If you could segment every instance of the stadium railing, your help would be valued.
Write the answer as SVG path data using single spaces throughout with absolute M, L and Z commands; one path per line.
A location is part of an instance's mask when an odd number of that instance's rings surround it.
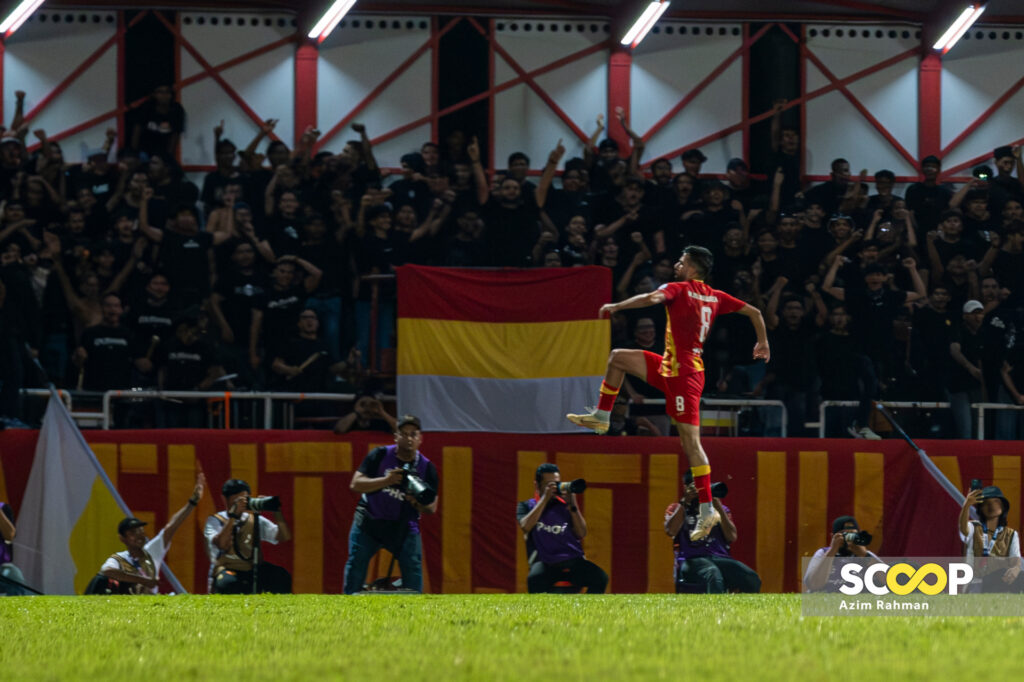
M 985 417 L 986 411 L 998 411 L 1002 410 L 1019 411 L 1024 410 L 1024 406 L 1002 403 L 971 403 L 971 409 L 976 411 L 977 427 L 976 440 L 985 440 Z M 947 409 L 951 406 L 949 402 L 907 401 L 881 401 L 881 404 L 889 408 L 900 409 Z M 826 408 L 831 407 L 854 407 L 858 406 L 858 401 L 836 401 L 831 400 L 820 402 L 819 413 L 818 433 L 819 437 L 824 438 L 827 432 L 826 425 Z

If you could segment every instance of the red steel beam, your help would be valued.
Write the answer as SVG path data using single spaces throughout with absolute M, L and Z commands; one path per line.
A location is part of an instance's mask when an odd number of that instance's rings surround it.
M 497 41 L 493 36 L 488 34 L 475 19 L 469 18 L 470 24 L 493 45 L 494 49 L 519 76 L 523 78 L 526 85 L 531 88 L 534 92 L 563 122 L 581 141 L 585 142 L 590 138 L 543 89 L 529 76 L 525 70 Z
M 974 121 L 969 125 L 941 151 L 940 158 L 946 155 L 961 144 L 968 136 L 972 134 L 1024 86 L 1024 77 L 1022 77 L 988 108 Z
M 431 52 L 431 100 L 430 111 L 434 115 L 431 121 L 431 141 L 439 144 L 439 120 L 436 115 L 439 105 L 439 82 L 440 76 L 439 55 L 440 51 L 439 46 L 439 41 L 435 40 L 435 48 Z M 431 18 L 431 36 L 437 35 L 438 29 L 438 18 L 435 16 Z
M 807 123 L 806 106 L 801 106 L 799 113 L 800 138 L 799 157 L 800 187 L 803 188 L 806 184 L 807 180 L 804 174 L 807 163 L 807 153 L 806 136 Z M 800 81 L 801 104 L 808 101 L 807 84 L 807 58 L 801 53 L 799 59 Z M 807 30 L 805 25 L 801 25 L 801 39 L 805 44 Z
M 921 60 L 918 71 L 918 150 L 919 158 L 924 158 L 930 155 L 942 156 L 941 145 L 941 87 L 942 65 L 941 56 L 933 51 L 929 51 Z
M 219 84 L 224 91 L 249 118 L 259 127 L 263 125 L 264 121 L 224 79 L 220 74 L 214 71 L 213 67 L 191 43 L 182 36 L 180 30 L 169 22 L 160 12 L 153 13 L 159 20 L 191 55 L 205 72 Z M 272 140 L 280 140 L 272 131 L 269 136 Z
M 318 109 L 317 97 L 318 93 L 318 50 L 316 44 L 312 41 L 307 41 L 297 47 L 295 59 L 294 122 L 294 140 L 297 145 L 307 127 L 317 128 Z
M 336 124 L 320 137 L 313 147 L 314 152 L 319 151 L 325 144 L 342 130 L 362 111 L 399 77 L 415 63 L 425 51 L 436 46 L 441 37 L 457 25 L 459 20 L 450 23 L 443 29 L 433 35 L 407 58 L 391 73 L 385 78 Z
M 488 83 L 489 87 L 488 106 L 487 147 L 487 161 L 488 177 L 492 177 L 496 168 L 495 157 L 495 144 L 496 92 L 495 88 L 496 72 L 496 65 L 494 43 L 488 40 Z M 492 18 L 489 22 L 489 28 L 493 36 L 495 29 L 495 22 Z
M 847 99 L 872 125 L 890 144 L 900 154 L 914 167 L 918 167 L 918 160 L 914 158 L 870 112 L 852 93 L 845 85 L 837 85 L 837 88 Z M 822 73 L 831 83 L 838 84 L 839 80 L 824 64 L 816 55 L 807 48 L 806 44 L 802 42 L 784 25 L 780 23 L 780 28 L 792 39 L 799 44 L 800 50 Z
M 436 112 L 423 116 L 371 140 L 374 145 L 386 141 L 431 121 L 462 109 L 485 99 L 493 99 L 494 95 L 509 89 L 524 82 L 525 78 L 517 75 L 511 79 Z M 535 77 L 554 70 L 607 48 L 607 43 L 600 43 L 576 52 L 527 73 L 527 76 Z M 493 131 L 493 119 L 489 124 L 488 129 Z M 493 77 L 489 82 L 493 84 Z
M 287 44 L 299 42 L 300 34 L 294 34 L 269 43 L 212 67 L 212 72 L 218 73 L 272 51 Z M 179 90 L 187 86 L 206 79 L 212 77 L 211 73 L 203 71 L 182 80 L 178 75 L 176 86 Z M 176 71 L 176 74 L 180 72 L 180 63 Z
M 749 121 L 750 111 L 750 100 L 749 96 L 750 88 L 750 55 L 748 50 L 743 51 L 742 58 L 742 99 L 741 106 L 744 118 L 746 123 L 743 129 L 742 148 L 742 156 L 744 160 L 749 160 L 750 156 L 750 125 Z M 745 45 L 750 37 L 750 24 L 745 22 L 742 29 L 742 36 Z
M 674 106 L 645 133 L 641 136 L 644 141 L 648 141 L 685 107 L 691 102 L 712 82 L 716 79 L 739 57 L 746 53 L 751 45 L 769 30 L 773 24 L 768 24 L 761 28 L 757 33 L 745 40 L 741 46 L 732 53 L 709 74 L 692 89 Z
M 797 106 L 854 82 L 918 54 L 917 49 L 911 49 L 847 76 L 803 95 L 799 98 L 788 102 L 784 110 Z M 714 141 L 740 129 L 745 125 L 751 125 L 770 118 L 774 112 L 769 110 L 726 128 L 718 132 L 723 134 L 714 133 L 698 142 L 690 143 L 671 152 L 659 156 L 673 156 L 694 147 L 699 147 L 701 142 Z M 805 148 L 806 129 L 805 110 L 801 108 L 801 146 Z M 801 89 L 806 90 L 806 77 L 805 58 L 801 54 Z M 646 162 L 642 167 L 648 167 L 651 162 Z
M 126 31 L 124 11 L 117 11 L 117 18 L 118 31 L 117 36 L 117 83 L 116 104 L 118 112 L 117 117 L 117 131 L 118 149 L 125 148 L 128 138 L 128 132 L 126 128 L 125 111 L 125 85 L 124 81 L 126 70 L 126 42 L 125 37 Z
M 608 97 L 606 117 L 607 123 L 606 131 L 609 138 L 615 140 L 619 147 L 620 155 L 628 156 L 632 147 L 632 142 L 625 130 L 618 124 L 615 115 L 615 107 L 622 107 L 625 113 L 625 118 L 627 122 L 631 120 L 631 83 L 630 79 L 632 64 L 632 56 L 629 50 L 620 45 L 614 45 L 610 51 L 608 65 Z
M 942 178 L 945 179 L 961 171 L 972 167 L 978 164 L 991 160 L 993 152 L 989 151 L 983 154 L 945 170 L 941 174 Z M 1024 136 L 1010 143 L 1010 146 L 1016 146 L 1024 144 Z

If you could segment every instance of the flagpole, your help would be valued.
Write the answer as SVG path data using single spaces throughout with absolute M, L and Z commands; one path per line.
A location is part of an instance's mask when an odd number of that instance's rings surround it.
M 874 403 L 876 408 L 898 433 L 917 453 L 924 467 L 936 481 L 952 498 L 957 504 L 962 506 L 965 500 L 965 496 L 942 472 L 934 463 L 923 449 L 919 447 L 916 443 L 905 431 L 888 409 L 882 403 Z

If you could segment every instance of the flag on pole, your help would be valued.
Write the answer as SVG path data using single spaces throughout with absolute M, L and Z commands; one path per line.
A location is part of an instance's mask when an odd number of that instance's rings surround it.
M 27 584 L 47 594 L 81 594 L 107 557 L 121 547 L 117 546 L 116 528 L 119 521 L 132 514 L 118 493 L 97 457 L 88 445 L 56 391 L 52 390 L 40 433 L 18 520 L 18 531 L 14 542 L 17 561 Z M 183 592 L 181 585 L 165 565 L 162 571 L 177 592 Z
M 603 376 L 610 346 L 610 322 L 598 318 L 599 307 L 610 300 L 611 272 L 604 267 L 544 268 L 529 270 L 478 270 L 405 266 L 398 268 L 398 398 L 400 411 L 418 415 L 427 430 L 519 432 L 525 433 L 577 432 L 564 415 L 593 401 Z

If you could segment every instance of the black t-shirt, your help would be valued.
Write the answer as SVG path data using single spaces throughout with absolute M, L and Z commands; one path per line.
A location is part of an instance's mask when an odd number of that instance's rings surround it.
M 982 333 L 972 333 L 965 327 L 961 327 L 951 339 L 951 343 L 956 342 L 960 344 L 960 350 L 965 359 L 976 367 L 982 365 L 983 343 Z M 954 360 L 952 364 L 952 370 L 949 377 L 948 387 L 950 391 L 961 392 L 981 388 L 982 383 L 972 377 L 966 369 Z
M 172 288 L 180 294 L 208 293 L 210 285 L 209 252 L 213 241 L 212 235 L 206 232 L 199 232 L 193 235 L 185 235 L 169 230 L 164 230 L 160 248 L 160 258 L 162 269 L 166 273 Z
M 1024 294 L 1024 253 L 1012 253 L 1001 250 L 997 255 L 992 265 L 992 272 L 999 282 L 1001 287 L 1009 289 L 1011 294 L 1011 300 L 1015 302 L 1020 301 Z
M 821 397 L 827 400 L 845 400 L 858 398 L 858 385 L 860 378 L 860 364 L 854 359 L 863 354 L 862 346 L 852 334 L 842 335 L 826 332 L 820 336 L 815 344 L 815 355 L 817 363 L 818 373 L 821 379 Z
M 309 339 L 296 336 L 287 341 L 278 356 L 288 365 L 299 367 L 312 357 L 317 357 L 299 375 L 290 378 L 282 377 L 277 383 L 279 389 L 291 392 L 327 392 L 329 376 L 328 371 L 330 364 L 328 352 L 329 346 L 325 338 Z
M 781 208 L 786 208 L 792 201 L 795 194 L 801 190 L 800 158 L 797 154 L 786 154 L 778 150 L 771 156 L 770 163 L 766 170 L 766 174 L 769 179 L 773 178 L 776 169 L 782 167 L 784 175 L 784 179 L 780 195 Z
M 320 297 L 336 297 L 350 291 L 352 275 L 348 254 L 331 236 L 327 236 L 321 243 L 304 243 L 299 245 L 298 252 L 299 257 L 313 264 L 323 272 L 318 286 L 312 295 Z
M 220 305 L 223 314 L 234 335 L 234 345 L 245 348 L 249 342 L 252 318 L 252 310 L 266 293 L 270 285 L 266 276 L 255 270 L 250 274 L 244 274 L 232 269 L 219 278 L 215 291 L 223 299 Z
M 777 328 L 769 332 L 769 341 L 771 349 L 771 361 L 768 366 L 768 372 L 775 375 L 775 384 L 798 390 L 808 390 L 812 388 L 816 377 L 816 365 L 813 354 L 814 346 L 813 342 L 817 329 L 812 320 L 805 317 L 795 329 L 791 329 L 781 320 Z
M 149 154 L 158 153 L 171 153 L 170 142 L 174 134 L 179 134 L 185 130 L 185 112 L 182 106 L 176 102 L 171 102 L 167 112 L 159 112 L 154 101 L 150 100 L 138 110 L 135 121 L 142 129 L 138 151 Z
M 357 262 L 361 273 L 368 274 L 375 272 L 379 274 L 392 274 L 395 266 L 403 264 L 404 247 L 407 243 L 407 237 L 397 234 L 393 229 L 388 231 L 385 237 L 381 238 L 373 232 L 368 232 L 359 243 L 359 256 Z M 389 299 L 394 298 L 396 290 L 394 281 L 382 281 L 378 283 L 380 296 Z M 362 282 L 359 291 L 359 300 L 367 301 L 371 299 L 372 284 L 368 282 Z
M 942 313 L 930 307 L 924 307 L 916 310 L 913 317 L 913 343 L 911 357 L 911 362 L 922 379 L 932 385 L 944 385 L 945 379 L 949 372 L 951 360 L 949 350 L 950 338 L 954 331 L 954 316 L 951 307 Z
M 929 186 L 922 183 L 913 183 L 906 191 L 906 201 L 908 209 L 914 212 L 917 225 L 922 232 L 919 236 L 919 240 L 929 231 L 935 229 L 938 224 L 940 215 L 947 207 L 954 194 L 952 188 L 947 185 L 941 185 Z
M 95 391 L 129 388 L 133 343 L 133 336 L 126 327 L 111 327 L 101 324 L 86 328 L 83 332 L 79 344 L 87 353 L 84 369 L 83 389 Z
M 403 178 L 387 187 L 392 191 L 391 204 L 396 207 L 406 204 L 412 205 L 417 214 L 417 218 L 420 222 L 425 219 L 429 211 L 434 198 L 427 183 L 422 181 L 414 181 Z
M 223 189 L 229 184 L 242 184 L 243 192 L 246 196 L 250 196 L 249 186 L 251 181 L 247 176 L 233 169 L 228 176 L 217 170 L 212 171 L 205 176 L 201 193 L 201 198 L 208 215 L 215 208 L 223 205 Z
M 215 351 L 206 341 L 198 340 L 188 346 L 175 336 L 162 345 L 158 354 L 157 365 L 164 370 L 164 390 L 196 390 L 199 384 L 206 378 L 209 368 L 216 363 Z
M 174 332 L 174 323 L 180 311 L 171 299 L 165 299 L 162 303 L 155 305 L 150 302 L 147 297 L 131 306 L 123 321 L 143 347 L 148 348 L 153 336 L 158 336 L 164 343 Z
M 483 238 L 488 248 L 490 265 L 499 266 L 524 267 L 530 265 L 533 247 L 539 238 L 539 210 L 532 196 L 524 196 L 516 206 L 511 208 L 503 206 L 500 201 L 492 197 L 481 208 L 485 224 Z
M 983 363 L 982 367 L 986 389 L 990 398 L 994 399 L 997 395 L 998 389 L 1001 383 L 1001 368 L 1009 346 L 1016 344 L 1016 326 L 1017 312 L 1004 302 L 985 315 L 979 334 L 981 340 Z
M 714 258 L 712 270 L 708 283 L 712 286 L 731 294 L 735 295 L 734 280 L 737 272 L 744 271 L 749 271 L 757 257 L 751 252 L 734 256 L 727 255 L 722 247 L 713 250 Z
M 545 204 L 543 209 L 557 229 L 561 231 L 567 227 L 570 219 L 578 215 L 585 217 L 589 226 L 591 219 L 591 207 L 589 195 L 584 191 L 570 192 L 563 189 L 549 188 Z
M 893 291 L 885 286 L 876 291 L 871 291 L 866 288 L 845 290 L 845 298 L 854 326 L 853 330 L 858 339 L 863 343 L 863 352 L 873 359 L 881 359 L 890 349 L 893 337 L 893 322 L 907 298 L 907 291 Z
M 472 240 L 468 241 L 452 237 L 446 243 L 440 265 L 452 267 L 471 267 L 484 265 L 487 260 L 487 253 L 484 243 L 480 240 Z
M 298 317 L 305 305 L 308 295 L 304 287 L 299 284 L 284 291 L 271 287 L 261 296 L 254 301 L 254 307 L 263 311 L 262 330 L 263 344 L 267 352 L 267 359 L 271 360 L 282 351 L 288 339 L 297 334 Z
M 118 173 L 116 165 L 109 165 L 108 172 L 101 174 L 91 170 L 83 173 L 78 166 L 72 172 L 73 185 L 74 189 L 90 188 L 95 196 L 99 205 L 94 210 L 98 210 L 110 197 L 117 185 Z
M 836 213 L 848 189 L 847 185 L 840 185 L 830 180 L 814 186 L 805 193 L 805 203 L 808 204 L 816 203 L 822 206 L 827 216 Z
M 715 211 L 705 206 L 682 223 L 682 237 L 687 244 L 703 246 L 710 249 L 721 243 L 721 239 L 731 223 L 739 224 L 739 213 L 727 205 Z M 684 245 L 678 241 L 678 235 L 675 240 L 666 235 L 666 244 L 670 254 L 679 253 Z

